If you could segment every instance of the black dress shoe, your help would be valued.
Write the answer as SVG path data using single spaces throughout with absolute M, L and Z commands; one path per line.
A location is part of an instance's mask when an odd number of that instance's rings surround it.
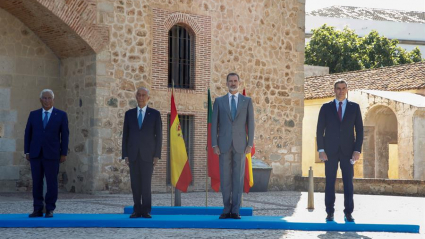
M 236 219 L 241 219 L 241 217 L 239 213 L 232 213 L 231 216 L 231 218 Z
M 326 221 L 334 221 L 334 213 L 328 213 L 326 219 Z
M 231 217 L 231 213 L 222 213 L 219 218 L 220 219 L 227 219 Z
M 152 218 L 152 217 L 149 213 L 145 213 L 141 215 L 143 218 Z
M 354 222 L 355 220 L 352 216 L 352 215 L 347 213 L 346 215 L 345 213 L 345 218 L 344 218 L 346 222 Z
M 140 218 L 141 216 L 141 214 L 139 213 L 133 212 L 130 216 L 130 218 Z
M 53 216 L 53 211 L 46 210 L 45 217 L 46 218 L 52 218 Z
M 29 214 L 30 219 L 31 218 L 38 217 L 43 217 L 43 212 L 41 211 L 33 211 L 33 213 Z

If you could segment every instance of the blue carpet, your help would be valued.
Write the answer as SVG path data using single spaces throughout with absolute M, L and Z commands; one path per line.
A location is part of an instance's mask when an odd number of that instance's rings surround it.
M 130 219 L 128 215 L 124 214 L 55 214 L 53 218 L 28 218 L 28 214 L 0 214 L 0 227 L 27 228 L 41 227 L 52 228 L 75 228 L 80 227 L 87 228 L 94 227 L 117 228 L 206 228 L 229 229 L 275 229 L 296 230 L 319 231 L 367 231 L 390 232 L 398 232 L 419 233 L 419 225 L 385 224 L 338 223 L 334 222 L 327 223 L 295 222 L 287 222 L 284 217 L 268 216 L 250 216 L 244 217 L 240 220 L 230 219 L 221 220 L 215 215 L 157 215 L 150 219 L 138 218 L 140 219 Z
M 201 207 L 195 206 L 191 207 L 187 206 L 182 207 L 160 206 L 153 206 L 151 212 L 152 215 L 215 215 L 219 216 L 222 212 L 223 211 L 223 207 Z M 253 214 L 253 208 L 251 207 L 242 207 L 244 208 L 240 208 L 240 215 L 243 216 L 252 216 Z M 126 206 L 124 209 L 124 214 L 132 214 L 133 212 L 133 206 Z

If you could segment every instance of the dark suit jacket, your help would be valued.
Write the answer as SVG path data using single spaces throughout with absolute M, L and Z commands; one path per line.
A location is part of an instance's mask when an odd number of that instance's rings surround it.
M 29 153 L 31 159 L 39 157 L 42 149 L 43 154 L 42 156 L 46 159 L 59 160 L 61 155 L 66 156 L 68 151 L 69 136 L 68 121 L 66 112 L 60 110 L 54 107 L 45 129 L 43 128 L 42 115 L 43 110 L 41 109 L 30 112 L 25 131 L 24 148 L 25 154 Z
M 137 113 L 137 106 L 136 108 L 128 110 L 125 115 L 123 130 L 122 149 L 122 158 L 128 157 L 130 161 L 136 161 L 139 152 L 143 161 L 149 161 L 153 162 L 154 157 L 161 158 L 162 140 L 162 124 L 160 112 L 154 109 L 147 107 L 141 130 L 139 129 Z
M 347 104 L 342 122 L 339 119 L 335 102 L 333 99 L 331 102 L 323 104 L 320 110 L 318 119 L 316 136 L 317 138 L 317 149 L 324 149 L 327 155 L 334 155 L 338 153 L 339 148 L 341 148 L 342 153 L 347 156 L 351 156 L 354 151 L 362 152 L 361 151 L 363 140 L 363 123 L 360 108 L 358 104 L 347 100 Z M 356 133 L 354 136 L 354 130 Z

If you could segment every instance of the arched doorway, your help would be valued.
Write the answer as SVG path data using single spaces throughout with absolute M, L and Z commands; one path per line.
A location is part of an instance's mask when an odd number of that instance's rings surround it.
M 398 179 L 398 124 L 396 115 L 388 106 L 381 106 L 376 106 L 369 110 L 365 118 L 364 135 L 364 144 L 363 148 L 364 154 L 364 159 L 363 172 L 364 178 L 385 178 Z

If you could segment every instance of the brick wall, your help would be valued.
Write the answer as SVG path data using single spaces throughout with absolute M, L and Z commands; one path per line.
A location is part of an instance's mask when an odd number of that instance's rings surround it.
M 72 0 L 62 1 L 40 0 L 29 1 L 23 0 L 14 0 L 12 1 L 0 1 L 0 7 L 12 14 L 26 25 L 30 29 L 60 58 L 66 58 L 72 56 L 76 56 L 93 54 L 101 50 L 109 40 L 109 33 L 108 28 L 95 24 L 96 14 L 97 9 L 95 0 Z

